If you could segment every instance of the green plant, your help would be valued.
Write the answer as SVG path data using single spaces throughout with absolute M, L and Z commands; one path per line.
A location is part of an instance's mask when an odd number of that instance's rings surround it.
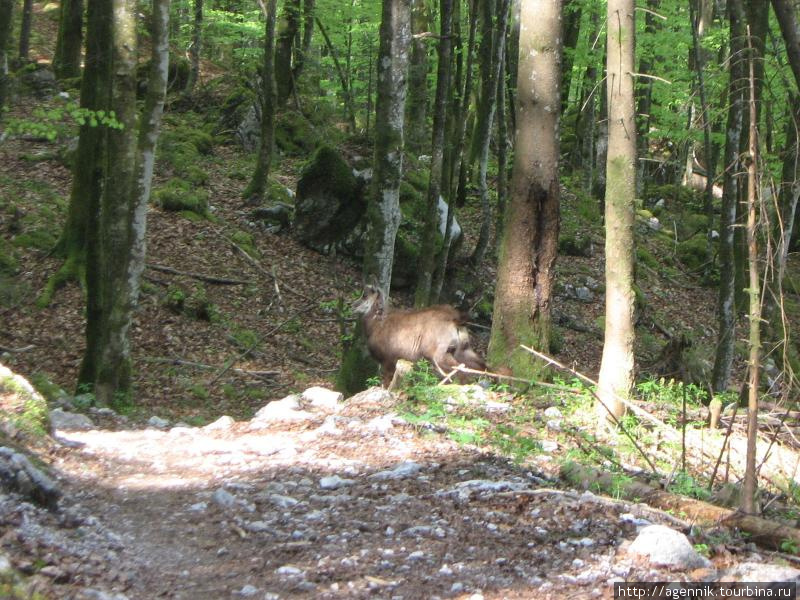
M 780 547 L 781 551 L 790 554 L 796 555 L 800 554 L 800 547 L 797 542 L 791 539 L 786 539 L 781 541 Z
M 696 482 L 692 476 L 684 472 L 677 474 L 670 486 L 669 490 L 675 493 L 701 500 L 708 500 L 711 495 L 707 489 Z

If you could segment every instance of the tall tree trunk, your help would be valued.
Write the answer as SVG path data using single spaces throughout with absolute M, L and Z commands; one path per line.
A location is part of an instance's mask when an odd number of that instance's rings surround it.
M 19 52 L 18 56 L 20 63 L 27 63 L 29 59 L 30 38 L 31 34 L 33 15 L 33 0 L 24 0 L 23 4 L 22 15 L 20 26 L 19 45 Z
M 293 51 L 295 42 L 300 26 L 300 0 L 287 0 L 284 4 L 277 30 L 275 48 L 274 70 L 277 94 L 276 98 L 278 107 L 284 106 L 292 92 L 294 86 L 293 75 Z
M 81 75 L 81 52 L 83 37 L 82 31 L 83 23 L 83 0 L 63 0 L 61 4 L 60 20 L 53 63 L 54 74 L 60 79 L 77 77 Z
M 0 120 L 2 119 L 3 109 L 5 105 L 8 87 L 9 77 L 9 68 L 8 51 L 10 44 L 14 0 L 0 0 Z
M 93 348 L 87 347 L 86 354 L 96 359 L 94 390 L 99 405 L 118 405 L 129 400 L 131 373 L 130 343 L 128 333 L 135 301 L 133 292 L 139 290 L 128 277 L 132 251 L 132 201 L 136 188 L 136 63 L 137 59 L 136 0 L 112 0 L 114 18 L 111 39 L 112 44 L 111 107 L 123 128 L 107 130 L 103 193 L 100 199 L 100 212 L 98 222 L 97 249 L 90 252 L 90 257 L 97 260 L 87 266 L 100 276 L 91 278 L 87 290 L 89 297 L 95 297 L 100 310 L 101 333 L 99 346 Z
M 434 106 L 431 168 L 427 196 L 427 208 L 424 234 L 421 248 L 415 302 L 415 306 L 426 306 L 437 299 L 431 298 L 431 287 L 435 266 L 437 239 L 439 232 L 439 215 L 438 204 L 443 188 L 443 163 L 445 152 L 445 128 L 447 121 L 447 106 L 450 89 L 451 51 L 452 0 L 441 0 L 440 5 L 441 22 L 438 55 L 437 83 Z M 447 242 L 442 236 L 442 246 Z
M 651 120 L 651 109 L 652 101 L 653 79 L 649 77 L 641 77 L 636 83 L 637 140 L 639 161 L 637 163 L 637 193 L 641 195 L 644 188 L 646 161 L 641 160 L 649 156 L 649 131 Z M 660 0 L 647 0 L 647 11 L 645 15 L 645 25 L 644 36 L 652 38 L 656 35 L 657 13 L 660 7 Z M 645 75 L 651 74 L 655 60 L 652 48 L 649 52 L 642 52 L 639 61 L 638 73 Z
M 718 338 L 712 380 L 712 386 L 715 392 L 725 391 L 729 384 L 734 351 L 735 306 L 734 229 L 736 222 L 739 180 L 739 148 L 743 124 L 743 87 L 744 71 L 742 67 L 742 55 L 744 51 L 744 35 L 745 15 L 741 0 L 728 0 L 728 13 L 730 28 L 730 57 L 728 111 L 724 155 L 723 197 L 720 218 L 719 258 L 720 264 L 720 278 L 717 310 Z
M 579 40 L 582 9 L 581 3 L 574 0 L 567 0 L 565 8 L 565 16 L 564 37 L 563 80 L 561 90 L 561 109 L 563 114 L 566 109 L 572 81 L 572 71 L 578 40 Z
M 364 263 L 364 274 L 369 279 L 373 278 L 388 300 L 396 234 L 400 223 L 399 190 L 402 175 L 404 136 L 404 111 L 407 87 L 408 52 L 411 39 L 410 18 L 410 0 L 383 0 L 378 61 L 378 76 L 376 108 L 374 174 L 367 212 L 368 226 Z
M 318 17 L 315 17 L 315 21 L 329 51 L 340 79 L 346 112 L 349 126 L 351 131 L 355 131 L 356 126 L 355 111 L 350 83 L 346 73 L 342 67 L 335 48 L 332 43 L 326 29 Z
M 265 41 L 262 83 L 263 106 L 261 112 L 261 137 L 259 151 L 253 176 L 249 184 L 243 193 L 243 197 L 251 204 L 257 204 L 262 202 L 268 187 L 268 178 L 273 154 L 276 93 L 275 62 L 276 54 L 275 37 L 276 15 L 276 0 L 267 0 L 267 15 L 265 29 Z
M 495 239 L 497 244 L 501 238 L 507 198 L 508 178 L 507 160 L 508 152 L 508 135 L 507 112 L 505 70 L 503 65 L 500 70 L 501 78 L 497 87 L 497 136 L 498 140 L 497 161 L 497 167 L 498 171 L 496 187 L 497 193 L 497 200 L 495 216 Z M 504 54 L 504 64 L 507 59 L 508 53 Z
M 476 246 L 470 260 L 474 265 L 478 265 L 483 261 L 491 234 L 492 213 L 487 180 L 487 174 L 492 127 L 496 108 L 497 88 L 504 62 L 506 30 L 510 0 L 497 0 L 497 22 L 492 44 L 493 54 L 491 60 L 491 68 L 488 81 L 484 81 L 485 87 L 482 97 L 482 103 L 479 109 L 478 125 L 476 129 L 476 139 L 480 140 L 479 167 L 479 185 L 482 213 L 482 221 Z
M 48 304 L 56 290 L 68 280 L 77 279 L 89 285 L 90 277 L 97 277 L 97 272 L 86 272 L 88 245 L 97 231 L 96 217 L 99 211 L 98 201 L 102 192 L 104 166 L 102 160 L 106 139 L 104 126 L 91 126 L 88 122 L 80 127 L 79 138 L 72 178 L 69 205 L 65 224 L 54 253 L 65 259 L 64 263 L 49 280 L 37 302 L 41 307 Z M 80 107 L 92 111 L 103 111 L 107 113 L 110 109 L 111 25 L 113 17 L 110 0 L 97 0 L 88 4 L 85 67 L 81 82 Z M 92 298 L 87 303 L 87 338 L 94 338 L 100 331 L 95 331 L 98 320 L 94 315 L 99 308 L 92 305 Z M 78 380 L 78 384 L 94 385 L 94 361 L 85 359 Z
M 608 35 L 607 50 L 607 80 L 609 137 L 606 176 L 605 211 L 605 260 L 606 298 L 604 346 L 598 383 L 598 399 L 606 407 L 598 406 L 598 414 L 607 417 L 606 409 L 619 418 L 624 412 L 624 404 L 620 401 L 629 397 L 634 385 L 634 315 L 635 305 L 634 282 L 634 203 L 636 191 L 636 128 L 633 84 L 635 35 L 634 0 L 608 0 L 607 18 Z
M 780 27 L 785 44 L 789 64 L 800 93 L 800 30 L 798 27 L 798 19 L 796 11 L 797 5 L 793 6 L 791 0 L 772 0 L 772 5 Z
M 559 111 L 552 108 L 560 106 L 561 16 L 561 0 L 522 0 L 519 50 L 517 108 L 514 162 L 510 195 L 500 252 L 492 328 L 488 356 L 490 364 L 510 366 L 515 376 L 530 378 L 537 376 L 540 370 L 519 347 L 523 344 L 539 349 L 548 349 L 551 318 L 551 300 L 559 227 Z
M 747 221 L 749 321 L 748 400 L 746 465 L 742 490 L 741 507 L 745 513 L 756 514 L 757 510 L 756 496 L 757 486 L 756 458 L 758 429 L 758 405 L 761 343 L 760 339 L 761 315 L 759 269 L 759 260 L 757 244 L 757 215 L 759 211 L 757 204 L 757 191 L 758 187 L 757 172 L 758 157 L 757 152 L 757 120 L 755 70 L 756 57 L 751 54 L 749 58 L 749 125 L 747 165 L 748 180 L 747 193 L 748 216 Z
M 411 44 L 408 82 L 408 93 L 406 107 L 406 147 L 413 152 L 419 154 L 425 149 L 427 132 L 428 99 L 428 77 L 429 65 L 427 41 L 425 37 L 413 37 Z M 412 0 L 411 26 L 413 35 L 421 34 L 429 31 L 431 20 L 427 7 L 427 0 Z
M 194 0 L 194 14 L 192 34 L 192 41 L 189 50 L 190 69 L 188 78 L 184 90 L 184 95 L 189 96 L 192 94 L 200 76 L 200 62 L 203 39 L 203 20 L 204 0 Z

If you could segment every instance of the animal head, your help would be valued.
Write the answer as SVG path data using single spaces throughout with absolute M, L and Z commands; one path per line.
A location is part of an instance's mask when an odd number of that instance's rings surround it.
M 382 291 L 377 286 L 371 285 L 365 285 L 361 298 L 354 304 L 352 310 L 357 314 L 365 316 L 370 315 L 376 317 L 382 317 L 386 311 L 386 306 L 385 297 Z

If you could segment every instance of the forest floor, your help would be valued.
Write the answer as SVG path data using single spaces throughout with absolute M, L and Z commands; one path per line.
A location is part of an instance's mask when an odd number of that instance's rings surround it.
M 556 490 L 559 463 L 576 447 L 545 427 L 544 409 L 564 404 L 557 396 L 541 396 L 525 414 L 539 427 L 532 436 L 555 444 L 516 463 L 495 447 L 478 441 L 464 444 L 403 418 L 403 399 L 375 391 L 330 408 L 310 407 L 267 418 L 253 415 L 278 400 L 316 385 L 330 388 L 339 360 L 346 306 L 360 293 L 360 267 L 347 258 L 321 255 L 300 245 L 289 232 L 271 233 L 255 222 L 240 196 L 253 161 L 232 146 L 218 144 L 204 160 L 212 219 L 197 219 L 152 207 L 148 216 L 148 268 L 132 332 L 136 394 L 124 417 L 95 415 L 95 429 L 63 432 L 38 455 L 55 476 L 64 494 L 59 513 L 52 514 L 4 495 L 0 499 L 0 551 L 44 593 L 56 598 L 209 598 L 240 597 L 557 598 L 611 597 L 610 580 L 712 579 L 735 564 L 768 561 L 770 555 L 736 539 L 714 544 L 713 567 L 681 574 L 659 569 L 625 553 L 640 524 L 633 504 L 599 502 L 590 494 Z M 44 309 L 35 302 L 61 263 L 47 253 L 64 222 L 71 174 L 56 158 L 57 143 L 11 138 L 0 144 L 0 235 L 18 268 L 0 281 L 0 362 L 35 382 L 73 389 L 83 349 L 83 294 L 77 282 L 67 283 Z M 645 367 L 657 364 L 668 335 L 691 334 L 697 361 L 708 364 L 713 358 L 715 292 L 692 275 L 642 265 L 638 277 L 646 302 L 640 316 L 639 361 Z M 602 232 L 597 223 L 582 224 L 595 247 L 593 256 L 559 259 L 556 308 L 561 338 L 557 359 L 593 377 L 598 370 L 602 347 L 603 281 Z M 495 266 L 490 258 L 473 275 L 484 283 L 468 301 L 471 306 L 490 298 Z M 275 173 L 276 180 L 293 188 L 302 160 L 285 158 Z M 661 260 L 673 251 L 641 228 L 639 243 Z M 470 241 L 477 228 L 477 209 L 468 207 L 459 217 Z M 504 392 L 488 391 L 486 404 L 523 402 Z M 486 348 L 486 329 L 473 330 L 477 348 Z M 576 209 L 576 196 L 564 193 L 564 214 Z M 193 311 L 175 309 L 178 294 Z M 399 292 L 395 302 L 408 305 L 409 295 Z M 588 288 L 590 296 L 574 294 L 575 288 Z

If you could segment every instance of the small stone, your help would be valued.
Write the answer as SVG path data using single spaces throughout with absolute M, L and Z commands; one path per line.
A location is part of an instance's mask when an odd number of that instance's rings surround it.
M 217 504 L 223 508 L 231 508 L 236 502 L 236 497 L 228 492 L 224 488 L 219 488 L 214 492 L 212 496 L 212 500 Z
M 290 576 L 300 576 L 304 575 L 304 571 L 297 567 L 290 565 L 285 565 L 276 569 L 275 573 L 279 575 Z
M 357 481 L 350 479 L 344 479 L 336 475 L 320 478 L 319 484 L 322 489 L 334 490 L 340 488 L 354 485 Z
M 378 472 L 370 475 L 370 479 L 381 481 L 400 479 L 415 475 L 421 471 L 424 466 L 413 461 L 409 461 L 401 463 L 392 469 Z
M 544 417 L 551 419 L 559 419 L 563 417 L 563 415 L 559 408 L 554 406 L 552 406 L 547 408 L 544 412 Z
M 169 421 L 160 417 L 154 415 L 148 419 L 147 424 L 152 427 L 159 429 L 165 429 L 169 427 Z
M 244 586 L 239 590 L 238 595 L 245 597 L 250 597 L 255 596 L 258 592 L 258 588 L 252 585 L 248 584 Z
M 89 417 L 83 414 L 65 411 L 59 408 L 54 408 L 49 414 L 51 426 L 55 430 L 87 430 L 94 429 L 95 425 Z
M 227 430 L 231 428 L 236 421 L 230 416 L 224 415 L 215 421 L 204 426 L 203 429 L 208 431 L 217 430 Z

